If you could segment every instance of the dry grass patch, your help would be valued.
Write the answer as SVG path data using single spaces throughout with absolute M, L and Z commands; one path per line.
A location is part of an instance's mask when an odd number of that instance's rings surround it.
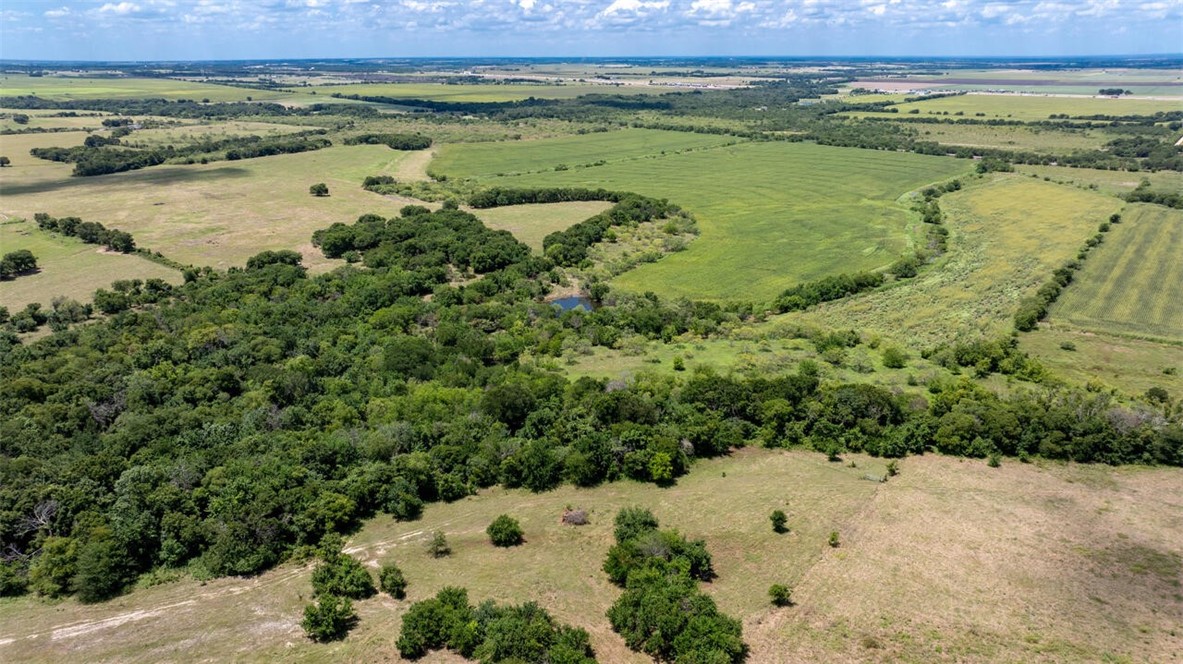
M 472 211 L 491 229 L 509 231 L 519 240 L 538 253 L 542 252 L 544 238 L 551 233 L 565 229 L 612 207 L 611 203 L 595 201 L 577 202 L 510 206 Z

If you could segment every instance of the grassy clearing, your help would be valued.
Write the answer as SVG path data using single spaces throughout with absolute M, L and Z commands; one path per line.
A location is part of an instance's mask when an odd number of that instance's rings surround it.
M 887 289 L 819 306 L 811 311 L 787 314 L 773 319 L 772 326 L 783 323 L 849 328 L 876 333 L 919 347 L 962 336 L 990 336 L 1008 333 L 1013 327 L 1013 315 L 1020 299 L 1038 289 L 1054 269 L 1073 257 L 1099 224 L 1120 208 L 1121 203 L 1109 197 L 1020 176 L 999 176 L 940 199 L 950 232 L 948 253 L 917 277 Z
M 570 167 L 592 164 L 602 160 L 609 163 L 688 150 L 712 147 L 735 142 L 733 137 L 644 129 L 621 130 L 533 141 L 471 145 L 443 145 L 432 168 L 451 177 L 483 177 L 510 175 L 552 170 L 563 165 Z
M 18 131 L 26 129 L 72 129 L 76 130 L 91 129 L 101 129 L 102 117 L 50 117 L 51 115 L 62 112 L 55 110 L 0 109 L 0 131 Z M 26 124 L 19 124 L 14 121 L 11 116 L 17 114 L 27 115 L 29 119 Z
M 91 78 L 68 76 L 31 77 L 14 74 L 5 74 L 0 79 L 0 96 L 32 95 L 50 99 L 151 98 L 208 100 L 215 102 L 257 100 L 275 100 L 291 97 L 290 93 L 235 87 L 161 78 Z
M 337 93 L 344 95 L 377 96 L 410 99 L 423 99 L 450 102 L 501 102 L 522 100 L 532 97 L 540 99 L 569 99 L 588 94 L 637 94 L 659 92 L 664 90 L 647 86 L 625 86 L 582 84 L 561 85 L 553 84 L 454 84 L 432 83 L 381 83 L 377 84 L 354 84 L 323 86 L 316 88 L 321 96 Z M 302 92 L 309 89 L 301 88 Z
M 267 249 L 295 249 L 304 254 L 305 264 L 317 270 L 335 265 L 309 244 L 312 232 L 336 222 L 349 223 L 367 212 L 393 216 L 408 200 L 381 197 L 361 189 L 360 184 L 368 174 L 398 173 L 403 161 L 416 159 L 417 153 L 394 151 L 382 146 L 336 146 L 319 151 L 189 166 L 165 166 L 98 177 L 70 178 L 70 166 L 27 157 L 14 160 L 14 167 L 0 170 L 1 213 L 28 218 L 42 210 L 56 216 L 77 216 L 133 233 L 139 246 L 148 247 L 180 262 L 219 267 L 242 266 L 248 257 Z M 61 133 L 7 137 L 20 140 L 25 155 L 32 144 L 78 145 L 82 135 Z M 327 182 L 332 196 L 321 198 L 310 196 L 307 188 L 315 182 Z
M 1127 395 L 1142 395 L 1151 387 L 1163 387 L 1173 397 L 1183 396 L 1183 346 L 1173 345 L 1082 330 L 1052 322 L 1020 337 L 1020 345 L 1023 350 L 1035 356 L 1057 376 L 1079 385 L 1096 384 L 1114 388 Z M 1173 368 L 1173 374 L 1163 372 Z
M 611 203 L 594 201 L 530 205 L 519 205 L 473 211 L 486 226 L 498 230 L 506 230 L 537 252 L 541 253 L 545 236 L 553 232 L 565 229 L 589 218 L 611 207 Z
M 202 140 L 219 140 L 239 136 L 255 135 L 265 137 L 273 137 L 307 130 L 309 128 L 297 125 L 242 121 L 204 122 L 200 124 L 191 124 L 138 130 L 122 140 L 127 144 L 135 146 L 144 145 L 152 146 L 171 145 L 183 145 Z
M 919 132 L 921 140 L 931 140 L 947 145 L 1032 151 L 1062 154 L 1076 150 L 1099 149 L 1106 142 L 1115 137 L 1103 131 L 1094 129 L 1054 130 L 1026 127 L 978 125 L 907 124 Z
M 959 114 L 971 118 L 982 112 L 986 118 L 1005 118 L 1030 121 L 1047 119 L 1051 114 L 1088 115 L 1100 114 L 1109 115 L 1150 115 L 1158 111 L 1180 110 L 1183 100 L 1172 100 L 1030 95 L 1006 94 L 971 94 L 916 101 L 896 106 L 899 114 L 905 114 L 914 109 L 921 115 L 941 114 L 953 117 Z M 894 114 L 879 113 L 874 115 L 889 116 Z
M 26 248 L 36 256 L 39 268 L 37 273 L 0 282 L 0 306 L 7 306 L 12 313 L 32 302 L 40 302 L 47 310 L 53 297 L 64 296 L 83 302 L 89 302 L 97 288 L 109 286 L 114 280 L 160 278 L 175 284 L 181 282 L 180 272 L 136 256 L 104 251 L 94 245 L 85 244 L 78 240 L 54 235 L 40 231 L 33 221 L 0 223 L 0 245 L 4 253 Z
M 1015 167 L 1017 172 L 1033 175 L 1058 183 L 1093 189 L 1110 194 L 1120 194 L 1129 192 L 1136 188 L 1143 179 L 1148 180 L 1156 189 L 1166 191 L 1183 190 L 1183 173 L 1171 171 L 1145 172 L 1136 172 L 1114 171 L 1056 166 L 1019 165 Z
M 52 603 L 30 598 L 0 601 L 0 656 L 10 660 L 160 661 L 200 654 L 208 660 L 288 661 L 398 660 L 394 646 L 404 609 L 446 585 L 464 585 L 474 600 L 537 601 L 559 619 L 588 629 L 601 662 L 646 662 L 610 631 L 604 612 L 618 594 L 599 568 L 611 540 L 611 518 L 622 505 L 648 505 L 666 526 L 705 540 L 720 577 L 703 587 L 725 611 L 742 619 L 752 661 L 1023 661 L 1099 660 L 1106 655 L 1158 662 L 1183 646 L 1183 635 L 1173 631 L 1183 616 L 1183 599 L 1178 588 L 1183 541 L 1183 493 L 1178 470 L 1008 464 L 989 470 L 984 462 L 929 456 L 904 460 L 900 475 L 884 485 L 862 477 L 885 472 L 881 461 L 851 454 L 841 465 L 815 453 L 750 450 L 702 463 L 669 490 L 625 481 L 590 490 L 565 487 L 541 495 L 497 488 L 452 504 L 430 506 L 418 523 L 376 518 L 348 542 L 347 550 L 371 567 L 394 560 L 409 578 L 408 602 L 379 597 L 357 603 L 361 624 L 341 643 L 317 646 L 304 638 L 297 623 L 311 592 L 308 568 L 292 564 L 252 579 L 222 579 L 203 584 L 185 580 L 145 589 L 104 604 Z M 517 517 L 526 533 L 525 545 L 507 550 L 490 546 L 483 529 L 501 512 Z M 423 545 L 436 528 L 445 532 L 454 553 L 449 558 L 430 559 Z M 767 586 L 779 582 L 793 587 L 794 608 L 776 609 L 767 604 Z M 589 509 L 592 524 L 577 529 L 558 522 L 567 505 Z M 788 512 L 790 534 L 774 535 L 767 516 L 775 508 Z M 835 550 L 824 543 L 830 531 L 839 530 L 842 545 Z M 438 653 L 426 662 L 457 661 Z
M 615 286 L 637 292 L 652 290 L 663 296 L 714 299 L 733 298 L 767 300 L 794 283 L 836 273 L 883 267 L 897 258 L 909 244 L 907 229 L 915 216 L 895 199 L 909 190 L 966 172 L 970 164 L 949 158 L 828 147 L 801 143 L 743 143 L 732 146 L 627 160 L 599 167 L 533 174 L 520 177 L 481 178 L 487 184 L 509 186 L 580 186 L 627 190 L 672 200 L 696 215 L 702 235 L 687 250 L 637 268 L 614 280 Z M 532 154 L 536 162 L 553 163 L 558 158 L 545 156 L 548 143 L 559 143 L 565 152 L 581 141 L 595 146 L 601 134 L 561 141 L 539 141 L 478 152 L 479 169 L 467 162 L 467 145 L 450 149 L 434 168 L 450 174 L 511 170 L 521 152 Z
M 1183 237 L 1183 211 L 1147 204 L 1126 207 L 1121 224 L 1114 226 L 1103 242 L 1090 256 L 1070 287 L 1066 289 L 1050 311 L 1052 319 L 1087 329 L 1130 335 L 1160 337 L 1183 342 Z

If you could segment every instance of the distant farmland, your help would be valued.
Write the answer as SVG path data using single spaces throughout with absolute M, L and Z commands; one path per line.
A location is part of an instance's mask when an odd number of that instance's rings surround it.
M 1131 205 L 1123 215 L 1123 222 L 1112 229 L 1103 242 L 1089 257 L 1073 283 L 1068 287 L 1052 309 L 1052 319 L 1066 321 L 1078 327 L 1138 336 L 1149 336 L 1183 340 L 1183 240 L 1183 211 L 1153 205 Z
M 619 133 L 511 144 L 446 147 L 432 169 L 450 175 L 478 176 L 483 184 L 503 186 L 577 186 L 627 190 L 671 200 L 695 214 L 702 234 L 687 250 L 640 267 L 614 280 L 615 286 L 634 291 L 653 291 L 669 297 L 768 300 L 793 284 L 831 274 L 887 266 L 909 246 L 908 228 L 916 216 L 895 199 L 912 189 L 968 172 L 968 162 L 946 158 L 830 147 L 798 143 L 749 143 L 670 154 L 676 146 L 644 148 L 624 144 L 630 158 L 611 161 L 604 166 L 553 171 L 556 162 L 575 164 L 578 154 L 600 155 L 608 150 L 600 141 L 619 141 Z M 496 177 L 495 173 L 527 170 L 546 166 L 553 170 L 512 177 Z

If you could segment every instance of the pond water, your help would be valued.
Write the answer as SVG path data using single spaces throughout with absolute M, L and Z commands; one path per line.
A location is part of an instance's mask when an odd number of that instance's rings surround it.
M 564 311 L 568 311 L 578 308 L 582 308 L 587 311 L 594 311 L 594 306 L 588 297 L 580 295 L 554 299 L 551 303 Z

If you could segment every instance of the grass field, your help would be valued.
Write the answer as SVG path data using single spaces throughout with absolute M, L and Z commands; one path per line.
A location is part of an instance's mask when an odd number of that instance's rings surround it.
M 1020 336 L 1020 349 L 1035 356 L 1058 377 L 1063 378 L 1079 385 L 1095 383 L 1114 388 L 1127 395 L 1142 395 L 1152 387 L 1163 387 L 1174 399 L 1183 394 L 1183 346 L 1083 330 L 1053 320 L 1034 331 Z M 1173 373 L 1163 373 L 1173 369 Z
M 286 99 L 294 96 L 289 93 L 158 78 L 90 78 L 67 76 L 30 77 L 16 74 L 4 74 L 0 79 L 0 96 L 15 96 L 32 95 L 50 99 L 151 98 L 208 100 L 212 102 L 245 101 L 249 97 L 257 101 Z
M 139 257 L 103 251 L 98 246 L 85 244 L 78 240 L 54 235 L 39 230 L 32 220 L 17 223 L 9 222 L 0 224 L 0 247 L 4 253 L 21 249 L 29 249 L 37 259 L 39 272 L 0 282 L 0 304 L 13 312 L 32 302 L 40 302 L 47 310 L 53 297 L 64 296 L 86 303 L 90 301 L 96 288 L 109 286 L 114 280 L 160 278 L 173 283 L 181 283 L 181 274 L 177 271 Z
M 588 94 L 630 94 L 659 93 L 669 91 L 659 88 L 635 85 L 623 86 L 587 84 L 454 84 L 430 83 L 377 83 L 373 84 L 348 84 L 295 89 L 296 93 L 316 89 L 320 95 L 328 96 L 337 93 L 344 95 L 377 96 L 410 99 L 423 99 L 450 102 L 501 102 L 522 100 L 532 97 L 542 99 L 568 99 Z
M 422 153 L 393 151 L 383 146 L 336 146 L 318 151 L 191 166 L 164 166 L 104 176 L 79 178 L 69 176 L 71 166 L 24 156 L 0 172 L 0 213 L 28 218 L 42 210 L 56 216 L 77 216 L 133 233 L 137 243 L 181 262 L 225 268 L 244 264 L 247 258 L 266 249 L 295 249 L 304 254 L 305 264 L 316 270 L 335 265 L 309 244 L 312 232 L 336 222 L 350 223 L 365 212 L 394 215 L 408 200 L 385 198 L 361 189 L 360 184 L 367 175 L 386 173 L 401 175 L 403 162 L 421 167 Z M 16 155 L 26 155 L 32 145 L 73 145 L 82 141 L 79 133 L 4 136 L 6 148 L 11 140 Z M 310 196 L 307 188 L 315 182 L 327 182 L 332 196 L 321 198 Z
M 135 146 L 142 145 L 183 145 L 202 140 L 219 140 L 239 136 L 257 135 L 263 137 L 273 137 L 308 130 L 309 127 L 295 125 L 261 122 L 239 121 L 227 122 L 203 122 L 199 124 L 189 124 L 138 130 L 122 140 L 127 144 Z
M 1064 292 L 1051 309 L 1050 318 L 1085 329 L 1139 336 L 1160 337 L 1183 342 L 1183 211 L 1150 204 L 1129 205 L 1124 211 L 1122 223 L 1113 227 L 1101 245 L 1092 252 L 1073 282 Z
M 45 129 L 101 129 L 102 117 L 48 117 L 61 111 L 51 110 L 0 109 L 0 116 L 0 130 Z M 30 116 L 27 124 L 20 124 L 14 121 L 11 116 L 18 114 Z
M 519 177 L 481 177 L 482 183 L 505 186 L 577 186 L 627 190 L 672 200 L 695 215 L 702 235 L 684 251 L 642 266 L 615 279 L 614 286 L 632 291 L 653 291 L 665 297 L 768 300 L 790 285 L 830 274 L 881 267 L 893 262 L 909 244 L 907 229 L 915 216 L 895 199 L 909 190 L 968 171 L 970 163 L 949 158 L 827 147 L 801 143 L 746 143 L 715 149 L 633 158 L 599 167 L 537 173 Z M 497 146 L 457 146 L 445 148 L 433 169 L 450 174 L 492 174 L 510 170 L 523 157 L 538 165 L 568 159 L 582 141 L 586 152 L 600 153 L 599 135 Z M 546 150 L 553 142 L 562 156 L 550 156 Z
M 604 612 L 619 594 L 599 568 L 611 541 L 611 517 L 623 505 L 645 505 L 668 527 L 705 539 L 719 577 L 703 587 L 726 612 L 742 619 L 752 662 L 841 661 L 977 662 L 1166 661 L 1183 646 L 1183 599 L 1178 586 L 1183 567 L 1183 490 L 1179 470 L 1018 464 L 989 469 L 984 462 L 929 456 L 903 460 L 900 475 L 883 484 L 863 480 L 864 474 L 883 474 L 883 462 L 855 455 L 833 464 L 817 453 L 750 450 L 700 464 L 669 490 L 627 481 L 586 490 L 566 486 L 542 495 L 498 488 L 452 504 L 429 506 L 420 522 L 398 523 L 386 517 L 373 520 L 348 542 L 347 551 L 372 567 L 395 560 L 409 578 L 408 601 L 426 598 L 445 585 L 465 585 L 472 600 L 537 601 L 559 619 L 588 629 L 601 662 L 650 662 L 629 650 L 609 628 Z M 344 642 L 317 646 L 304 638 L 297 623 L 311 592 L 308 568 L 292 564 L 252 579 L 221 579 L 201 584 L 186 580 L 160 585 L 96 606 L 24 598 L 0 601 L 0 656 L 7 661 L 172 661 L 198 656 L 207 661 L 399 661 L 394 644 L 407 604 L 382 596 L 357 603 L 360 623 Z M 483 529 L 500 513 L 513 514 L 524 527 L 526 544 L 510 551 L 490 546 Z M 791 585 L 796 606 L 781 610 L 768 605 L 766 590 L 772 582 Z M 454 554 L 434 560 L 422 548 L 434 529 L 445 531 Z M 558 523 L 566 505 L 589 509 L 592 524 L 577 529 Z M 790 534 L 774 535 L 766 517 L 775 508 L 788 512 Z M 824 544 L 830 530 L 838 530 L 843 544 L 835 550 Z M 455 656 L 435 653 L 423 662 L 456 662 Z
M 645 129 L 622 130 L 530 141 L 520 141 L 505 143 L 443 145 L 431 168 L 452 177 L 487 177 L 553 170 L 557 166 L 575 167 L 603 160 L 612 163 L 734 143 L 737 139 L 731 137 Z
M 587 219 L 611 207 L 611 203 L 594 201 L 590 202 L 579 202 L 510 206 L 472 211 L 490 228 L 509 231 L 519 240 L 528 245 L 537 252 L 541 253 L 545 236 L 556 231 L 562 230 Z
M 1088 115 L 1100 114 L 1109 115 L 1150 115 L 1158 111 L 1180 110 L 1183 106 L 1183 98 L 1171 100 L 1058 96 L 1006 94 L 970 94 L 931 99 L 897 105 L 898 114 L 904 115 L 916 108 L 920 115 L 941 114 L 953 117 L 958 113 L 971 118 L 976 117 L 975 113 L 983 113 L 986 118 L 1006 118 L 1031 121 L 1036 120 L 1046 120 L 1051 114 Z M 891 116 L 896 114 L 875 113 L 879 116 Z
M 1076 150 L 1098 149 L 1115 136 L 1101 130 L 1087 129 L 1077 129 L 1070 131 L 1008 126 L 923 124 L 904 124 L 917 131 L 921 140 L 935 141 L 946 145 L 993 148 L 1062 154 Z
M 1006 175 L 940 198 L 950 232 L 948 253 L 916 278 L 887 289 L 822 305 L 812 310 L 778 317 L 775 321 L 847 328 L 876 333 L 919 347 L 962 336 L 997 335 L 1008 333 L 1013 328 L 1013 315 L 1021 298 L 1033 292 L 1049 278 L 1052 271 L 1074 256 L 1096 227 L 1122 205 L 1111 197 L 1017 175 Z
M 1130 192 L 1144 180 L 1149 180 L 1155 189 L 1166 191 L 1183 190 L 1183 173 L 1173 171 L 1139 172 L 1114 171 L 1056 166 L 1016 165 L 1016 172 L 1034 175 L 1054 182 L 1092 188 L 1108 194 L 1118 194 Z

